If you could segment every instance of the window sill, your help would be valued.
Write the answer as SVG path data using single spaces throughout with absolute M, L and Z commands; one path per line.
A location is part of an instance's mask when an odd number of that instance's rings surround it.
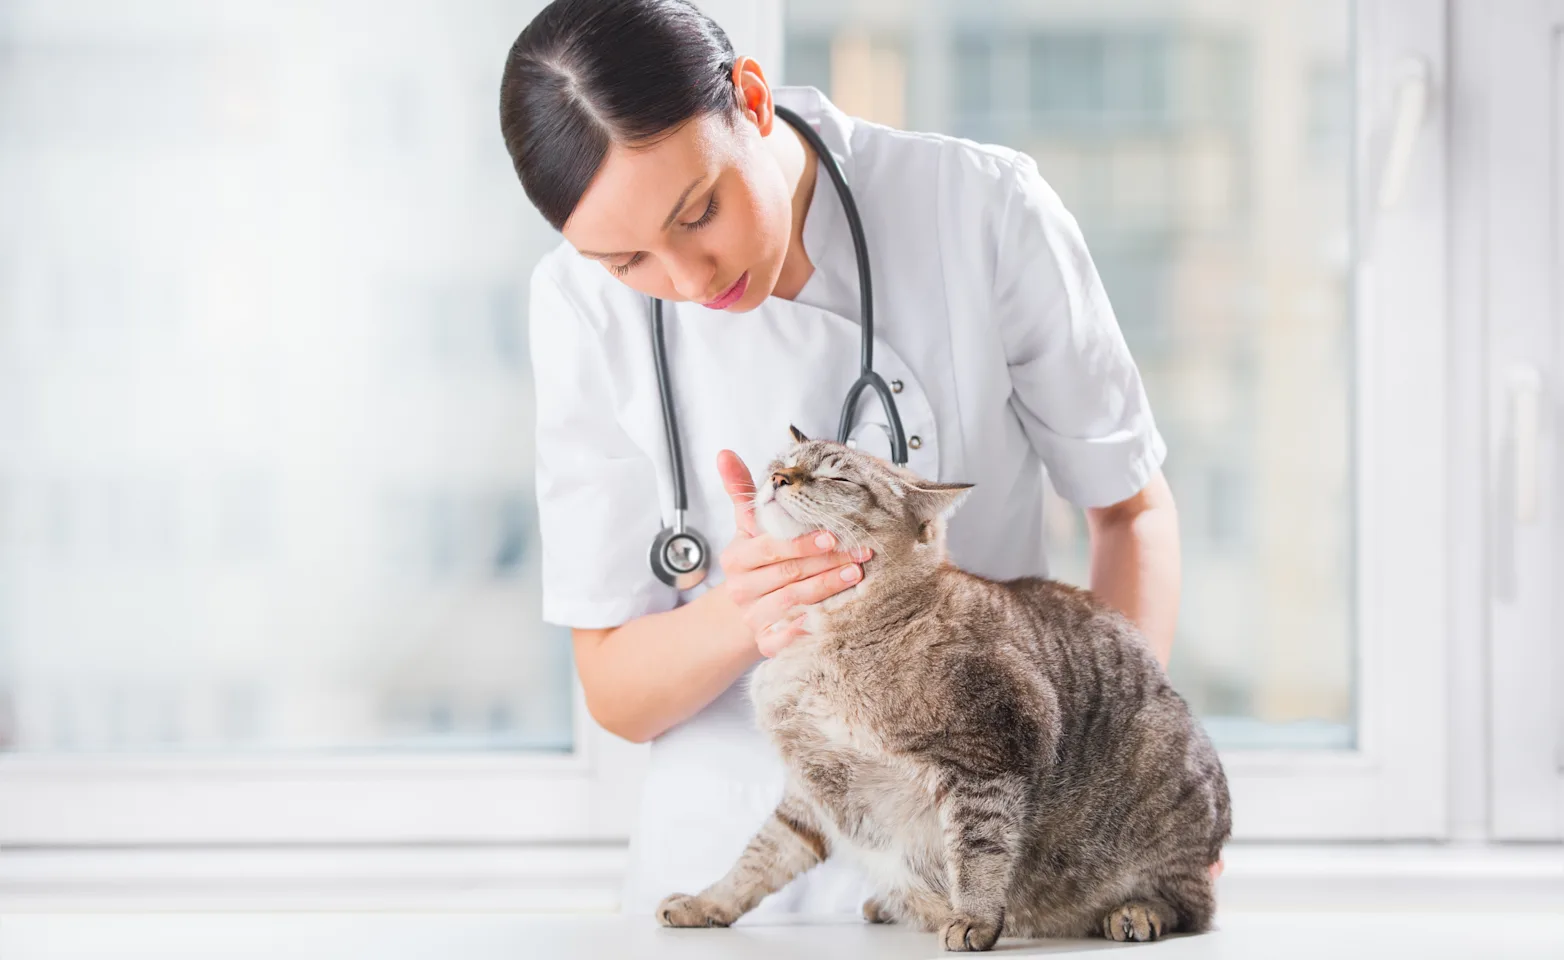
M 626 859 L 623 845 L 503 846 L 48 849 L 11 847 L 0 851 L 0 912 L 132 910 L 163 911 L 376 910 L 614 912 Z M 1234 844 L 1227 851 L 1218 897 L 1224 911 L 1308 910 L 1337 911 L 1432 909 L 1470 912 L 1556 910 L 1564 903 L 1564 849 L 1557 845 L 1288 845 Z

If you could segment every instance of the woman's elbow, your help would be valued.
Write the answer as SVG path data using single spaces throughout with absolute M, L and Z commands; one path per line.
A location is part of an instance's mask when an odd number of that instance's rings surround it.
M 586 698 L 588 713 L 599 726 L 607 732 L 632 743 L 640 744 L 648 742 L 656 737 L 660 731 L 655 730 L 643 719 L 621 709 L 615 709 L 606 705 L 602 700 L 614 698 L 593 697 L 589 694 Z
M 598 669 L 603 666 L 601 646 L 612 630 L 608 629 L 594 630 L 578 629 L 573 631 L 576 664 L 588 713 L 603 730 L 632 743 L 646 743 L 663 732 L 646 713 L 639 699 L 626 694 L 612 672 Z

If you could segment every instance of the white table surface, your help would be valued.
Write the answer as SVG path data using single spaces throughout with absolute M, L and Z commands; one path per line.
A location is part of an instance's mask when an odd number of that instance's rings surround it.
M 549 958 L 592 960 L 686 960 L 800 958 L 807 960 L 901 960 L 942 957 L 931 935 L 896 927 L 849 923 L 742 925 L 726 930 L 664 930 L 648 919 L 621 916 L 478 913 L 291 913 L 171 914 L 61 913 L 0 915 L 0 959 L 99 958 L 348 960 L 527 960 Z M 1103 941 L 1001 941 L 994 954 L 999 957 L 1076 956 L 1127 950 L 1149 958 L 1227 958 L 1257 960 L 1376 958 L 1564 958 L 1564 916 L 1541 913 L 1321 913 L 1236 913 L 1222 917 L 1217 931 L 1205 935 L 1173 937 L 1152 944 L 1114 944 Z

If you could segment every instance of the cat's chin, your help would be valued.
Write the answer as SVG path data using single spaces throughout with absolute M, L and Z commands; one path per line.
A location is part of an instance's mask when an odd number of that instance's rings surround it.
M 780 503 L 772 499 L 758 505 L 756 512 L 756 518 L 763 532 L 775 539 L 791 539 L 809 532 L 814 527 L 809 527 L 792 517 Z

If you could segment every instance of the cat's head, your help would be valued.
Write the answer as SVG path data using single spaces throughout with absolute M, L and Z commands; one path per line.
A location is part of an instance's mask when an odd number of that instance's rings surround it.
M 843 549 L 861 545 L 870 547 L 883 559 L 927 556 L 932 560 L 943 560 L 946 520 L 972 490 L 972 484 L 929 482 L 906 468 L 831 440 L 811 440 L 794 427 L 790 427 L 791 443 L 756 480 L 756 519 L 768 535 L 789 539 L 820 528 L 834 533 Z

